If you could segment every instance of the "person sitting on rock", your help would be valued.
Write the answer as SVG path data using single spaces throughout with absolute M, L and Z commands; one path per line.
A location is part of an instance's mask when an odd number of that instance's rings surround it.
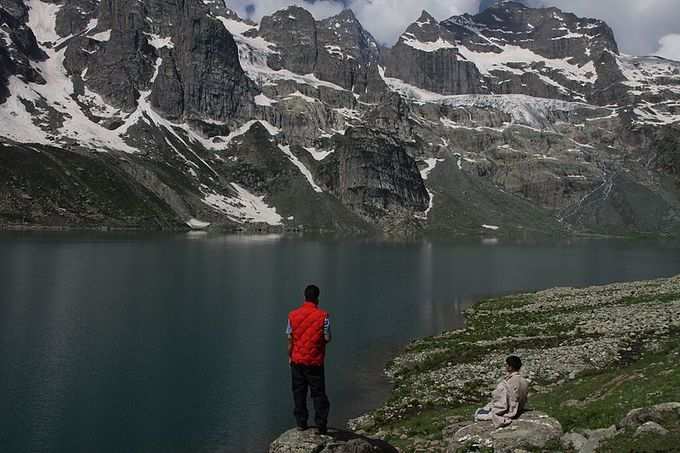
M 474 415 L 475 421 L 492 421 L 495 427 L 500 427 L 507 426 L 522 413 L 526 404 L 528 395 L 528 382 L 520 374 L 522 363 L 520 358 L 516 356 L 509 356 L 506 360 L 506 375 L 500 382 L 492 394 L 492 401 L 484 407 L 477 410 Z
M 324 363 L 326 346 L 331 340 L 330 322 L 328 313 L 318 308 L 320 291 L 316 285 L 308 285 L 304 292 L 305 300 L 302 306 L 289 313 L 287 327 L 289 363 L 291 368 L 292 387 L 294 403 L 294 414 L 296 419 L 298 430 L 303 431 L 307 429 L 308 414 L 306 401 L 309 387 L 315 411 L 315 421 L 317 425 L 317 433 L 324 436 L 327 432 L 327 423 L 330 405 L 325 390 L 325 380 Z

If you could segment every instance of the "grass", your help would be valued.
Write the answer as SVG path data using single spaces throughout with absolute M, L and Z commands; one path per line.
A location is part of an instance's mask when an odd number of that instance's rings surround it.
M 545 393 L 532 394 L 530 398 L 530 408 L 546 412 L 559 420 L 565 432 L 608 427 L 619 423 L 631 409 L 680 400 L 680 337 L 673 334 L 660 351 L 646 354 L 638 361 L 628 366 L 585 374 L 570 382 L 549 388 Z M 427 408 L 414 413 L 399 421 L 380 427 L 396 435 L 389 435 L 387 440 L 404 451 L 411 451 L 412 439 L 417 438 L 432 440 L 442 440 L 442 432 L 453 416 L 467 421 L 479 404 L 462 404 L 448 407 Z M 650 452 L 673 451 L 680 442 L 680 420 L 671 421 L 663 425 L 672 432 L 666 436 L 646 435 L 636 438 L 628 431 L 602 445 L 600 452 L 624 452 L 629 451 Z M 543 451 L 563 451 L 556 445 Z M 408 439 L 399 438 L 403 433 Z
M 644 434 L 636 437 L 633 430 L 628 430 L 614 438 L 607 441 L 598 448 L 598 452 L 603 453 L 638 452 L 642 453 L 661 452 L 671 452 L 680 450 L 680 425 L 677 420 L 670 420 L 662 425 L 669 430 L 669 433 L 663 436 L 652 434 Z
M 419 362 L 403 366 L 396 374 L 400 378 L 392 393 L 392 401 L 409 401 L 413 385 L 418 382 L 418 374 L 445 366 L 449 362 L 472 362 L 494 351 L 528 348 L 535 349 L 552 348 L 573 339 L 579 332 L 575 325 L 564 323 L 560 315 L 577 311 L 606 310 L 609 305 L 632 305 L 654 303 L 668 303 L 680 301 L 680 293 L 672 291 L 660 292 L 658 281 L 640 285 L 640 289 L 648 294 L 615 299 L 605 305 L 566 307 L 545 307 L 540 311 L 512 312 L 536 301 L 534 294 L 482 301 L 466 313 L 466 329 L 416 341 L 407 348 L 407 352 L 416 354 L 436 351 Z M 628 360 L 621 360 L 608 368 L 582 373 L 574 379 L 558 383 L 535 382 L 540 393 L 530 395 L 530 407 L 547 413 L 559 420 L 565 432 L 604 428 L 618 424 L 631 409 L 680 400 L 680 328 L 666 336 L 653 340 L 659 345 L 653 352 L 637 353 Z M 381 410 L 375 412 L 376 430 L 387 431 L 387 440 L 405 451 L 414 451 L 414 439 L 438 440 L 442 439 L 442 430 L 451 424 L 451 419 L 467 420 L 488 395 L 487 385 L 480 381 L 465 386 L 465 400 L 438 407 L 420 405 L 415 399 L 398 418 L 382 417 Z M 625 432 L 602 446 L 599 451 L 670 451 L 680 444 L 680 420 L 666 426 L 671 432 L 666 436 L 642 436 L 635 438 L 632 432 Z M 510 330 L 516 338 L 505 338 L 502 343 L 474 344 L 479 341 L 493 341 L 505 336 Z M 558 444 L 544 451 L 564 451 Z M 644 338 L 648 345 L 652 338 Z
M 566 432 L 573 430 L 605 428 L 618 423 L 630 410 L 641 407 L 646 407 L 669 401 L 680 401 L 680 339 L 674 334 L 659 352 L 645 354 L 640 360 L 626 367 L 611 369 L 596 373 L 591 373 L 557 387 L 546 393 L 532 396 L 530 404 L 533 408 L 547 412 L 558 419 Z M 564 404 L 570 401 L 578 404 Z
M 624 298 L 619 302 L 626 305 L 635 305 L 649 303 L 664 303 L 671 302 L 680 301 L 680 293 L 670 293 L 664 294 L 651 298 L 648 296 L 632 296 Z

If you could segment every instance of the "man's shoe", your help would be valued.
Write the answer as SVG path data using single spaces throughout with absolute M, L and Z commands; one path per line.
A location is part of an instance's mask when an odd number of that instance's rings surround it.
M 304 431 L 308 429 L 308 427 L 305 423 L 305 425 L 298 425 L 297 427 L 297 431 Z
M 327 433 L 327 427 L 325 426 L 319 426 L 317 429 L 317 434 L 320 435 L 326 435 Z

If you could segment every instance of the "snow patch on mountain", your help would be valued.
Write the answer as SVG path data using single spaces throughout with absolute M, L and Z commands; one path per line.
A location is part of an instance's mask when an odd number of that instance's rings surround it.
M 473 51 L 464 46 L 458 48 L 459 53 L 467 60 L 475 64 L 481 73 L 488 76 L 493 76 L 493 71 L 502 71 L 520 75 L 528 72 L 532 72 L 542 75 L 541 71 L 529 68 L 542 63 L 546 68 L 560 72 L 568 79 L 577 81 L 582 84 L 591 84 L 596 81 L 597 75 L 594 63 L 591 61 L 581 66 L 570 63 L 569 58 L 561 59 L 549 59 L 535 53 L 528 49 L 513 45 L 495 46 L 500 49 L 502 53 L 488 52 L 479 52 Z M 541 77 L 544 81 L 556 86 L 566 93 L 571 91 L 548 77 Z M 518 64 L 524 67 L 518 68 Z
M 541 129 L 546 127 L 549 123 L 547 119 L 550 113 L 556 111 L 569 112 L 581 108 L 596 108 L 588 104 L 545 98 L 539 98 L 526 95 L 515 94 L 501 95 L 443 95 L 418 88 L 399 79 L 386 77 L 384 69 L 380 68 L 380 74 L 383 79 L 390 89 L 413 101 L 422 103 L 443 104 L 454 107 L 475 107 L 500 110 L 511 115 L 514 123 L 533 127 Z
M 292 153 L 290 145 L 283 145 L 279 144 L 278 146 L 280 150 L 284 152 L 288 159 L 299 169 L 302 174 L 307 180 L 315 192 L 319 193 L 323 193 L 323 190 L 315 183 L 312 175 L 309 169 Z
M 157 49 L 167 48 L 172 49 L 174 48 L 174 44 L 171 37 L 161 37 L 155 34 L 145 33 L 146 36 L 150 45 Z M 110 30 L 109 33 L 109 38 L 107 41 L 110 39 Z
M 256 105 L 261 106 L 270 107 L 277 103 L 277 101 L 271 99 L 265 95 L 264 94 L 260 94 L 256 96 L 255 96 L 254 100 Z
M 219 212 L 223 213 L 231 220 L 241 224 L 253 222 L 258 223 L 265 223 L 272 226 L 277 226 L 282 224 L 283 219 L 277 212 L 276 208 L 269 206 L 264 200 L 264 196 L 260 197 L 253 194 L 241 186 L 235 183 L 231 183 L 230 186 L 235 191 L 235 196 L 227 196 L 214 192 L 207 193 L 202 201 L 207 205 Z M 208 188 L 203 186 L 204 191 Z
M 427 180 L 428 179 L 431 172 L 435 169 L 437 164 L 441 162 L 444 162 L 444 159 L 433 158 L 429 158 L 424 161 L 426 168 L 422 169 L 420 173 L 423 180 Z
M 58 51 L 47 49 L 48 59 L 33 65 L 39 71 L 47 83 L 43 85 L 35 83 L 26 83 L 15 77 L 11 78 L 11 95 L 9 100 L 0 106 L 0 116 L 3 126 L 0 135 L 21 142 L 57 145 L 73 141 L 81 145 L 89 145 L 94 149 L 104 150 L 115 149 L 130 153 L 138 151 L 127 144 L 118 132 L 109 130 L 91 121 L 85 114 L 74 98 L 74 86 L 63 65 L 65 49 Z M 63 124 L 52 131 L 47 120 L 49 109 L 57 111 L 63 119 Z M 28 114 L 26 103 L 41 114 Z M 95 100 L 100 103 L 100 98 Z
M 620 69 L 627 81 L 622 83 L 630 88 L 637 94 L 660 94 L 664 91 L 669 91 L 680 95 L 680 62 L 656 56 L 640 57 L 622 55 L 616 58 Z
M 407 45 L 421 51 L 428 52 L 435 52 L 444 49 L 452 49 L 456 47 L 455 45 L 447 41 L 440 37 L 436 41 L 430 42 L 425 42 L 417 40 L 413 35 L 407 34 L 403 34 L 402 37 L 402 42 Z
M 243 69 L 249 78 L 261 86 L 273 84 L 280 80 L 291 81 L 316 88 L 322 87 L 329 88 L 339 91 L 345 91 L 345 89 L 333 83 L 320 80 L 313 74 L 297 74 L 285 69 L 277 70 L 271 69 L 267 63 L 270 56 L 278 53 L 277 46 L 261 37 L 247 36 L 243 34 L 258 27 L 236 20 L 223 17 L 217 17 L 234 38 L 237 44 L 239 52 L 239 60 Z
M 335 150 L 334 149 L 330 150 L 318 150 L 317 148 L 313 147 L 307 147 L 303 148 L 316 160 L 319 161 L 325 160 L 324 159 L 335 152 Z
M 112 31 L 110 30 L 111 29 L 100 32 L 99 32 L 93 35 L 88 36 L 88 38 L 101 42 L 106 42 L 110 41 Z M 149 43 L 152 45 L 154 44 Z
M 29 17 L 27 25 L 33 32 L 40 44 L 57 42 L 60 38 L 56 31 L 56 24 L 57 14 L 62 7 L 62 5 L 51 3 L 47 3 L 40 0 L 29 0 L 25 2 L 29 9 Z

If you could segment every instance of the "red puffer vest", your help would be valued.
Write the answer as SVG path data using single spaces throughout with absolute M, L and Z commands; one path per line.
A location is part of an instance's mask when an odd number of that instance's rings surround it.
M 305 302 L 301 307 L 291 312 L 288 317 L 292 331 L 293 345 L 292 358 L 292 362 L 296 364 L 311 366 L 321 366 L 324 362 L 326 344 L 323 330 L 325 318 L 329 315 L 312 302 Z

